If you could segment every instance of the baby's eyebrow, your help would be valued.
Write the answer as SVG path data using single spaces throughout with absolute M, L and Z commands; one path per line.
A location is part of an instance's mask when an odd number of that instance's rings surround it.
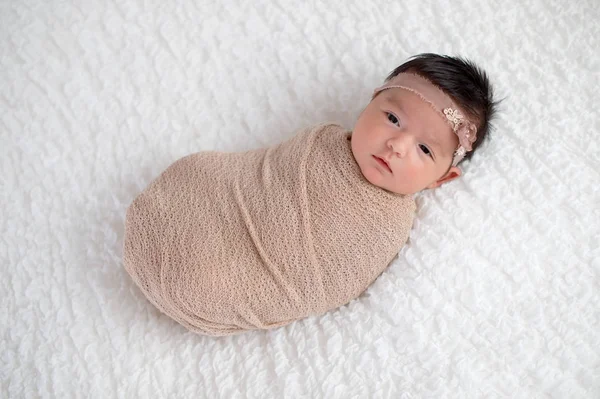
M 437 149 L 438 151 L 442 152 L 442 148 L 443 148 L 440 142 L 435 138 L 435 134 L 434 134 L 430 132 L 426 132 L 425 135 L 427 138 L 428 143 L 433 147 Z

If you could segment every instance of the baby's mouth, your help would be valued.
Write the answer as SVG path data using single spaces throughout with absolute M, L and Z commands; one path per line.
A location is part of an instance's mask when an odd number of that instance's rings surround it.
M 373 155 L 373 156 L 376 160 L 379 163 L 383 166 L 387 168 L 387 170 L 391 173 L 393 173 L 388 163 L 384 160 L 383 159 Z

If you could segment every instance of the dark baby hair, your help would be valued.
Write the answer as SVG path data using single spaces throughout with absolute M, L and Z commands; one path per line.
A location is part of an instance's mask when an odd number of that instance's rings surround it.
M 491 127 L 491 121 L 496 113 L 499 102 L 495 102 L 493 98 L 493 90 L 486 73 L 473 62 L 464 58 L 440 55 L 431 53 L 424 53 L 412 57 L 406 62 L 399 66 L 386 78 L 386 82 L 402 72 L 408 72 L 415 73 L 429 80 L 447 94 L 459 106 L 467 113 L 467 117 L 477 125 L 477 140 L 472 144 L 473 150 L 467 153 L 464 159 L 469 159 L 477 148 L 485 139 Z

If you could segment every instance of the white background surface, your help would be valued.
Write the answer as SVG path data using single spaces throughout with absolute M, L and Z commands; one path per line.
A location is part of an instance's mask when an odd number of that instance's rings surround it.
M 600 394 L 600 195 L 599 7 L 597 1 L 419 1 L 239 1 L 46 0 L 0 1 L 0 303 L 0 398 L 38 397 L 317 398 L 599 398 Z M 418 197 L 419 213 L 409 243 L 387 270 L 361 298 L 335 311 L 272 331 L 218 339 L 193 335 L 154 309 L 133 284 L 121 265 L 124 214 L 130 201 L 169 164 L 187 153 L 212 149 L 235 151 L 267 146 L 292 136 L 297 129 L 325 121 L 337 121 L 349 128 L 385 76 L 408 57 L 421 52 L 462 54 L 486 67 L 500 97 L 506 97 L 492 138 L 464 167 L 463 179 Z

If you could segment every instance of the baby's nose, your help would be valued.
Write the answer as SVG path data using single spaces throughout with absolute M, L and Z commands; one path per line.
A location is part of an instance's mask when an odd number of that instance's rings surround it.
M 410 139 L 408 135 L 402 134 L 389 139 L 387 145 L 388 143 L 388 148 L 394 152 L 394 155 L 401 157 L 404 157 L 406 154 L 410 144 Z

